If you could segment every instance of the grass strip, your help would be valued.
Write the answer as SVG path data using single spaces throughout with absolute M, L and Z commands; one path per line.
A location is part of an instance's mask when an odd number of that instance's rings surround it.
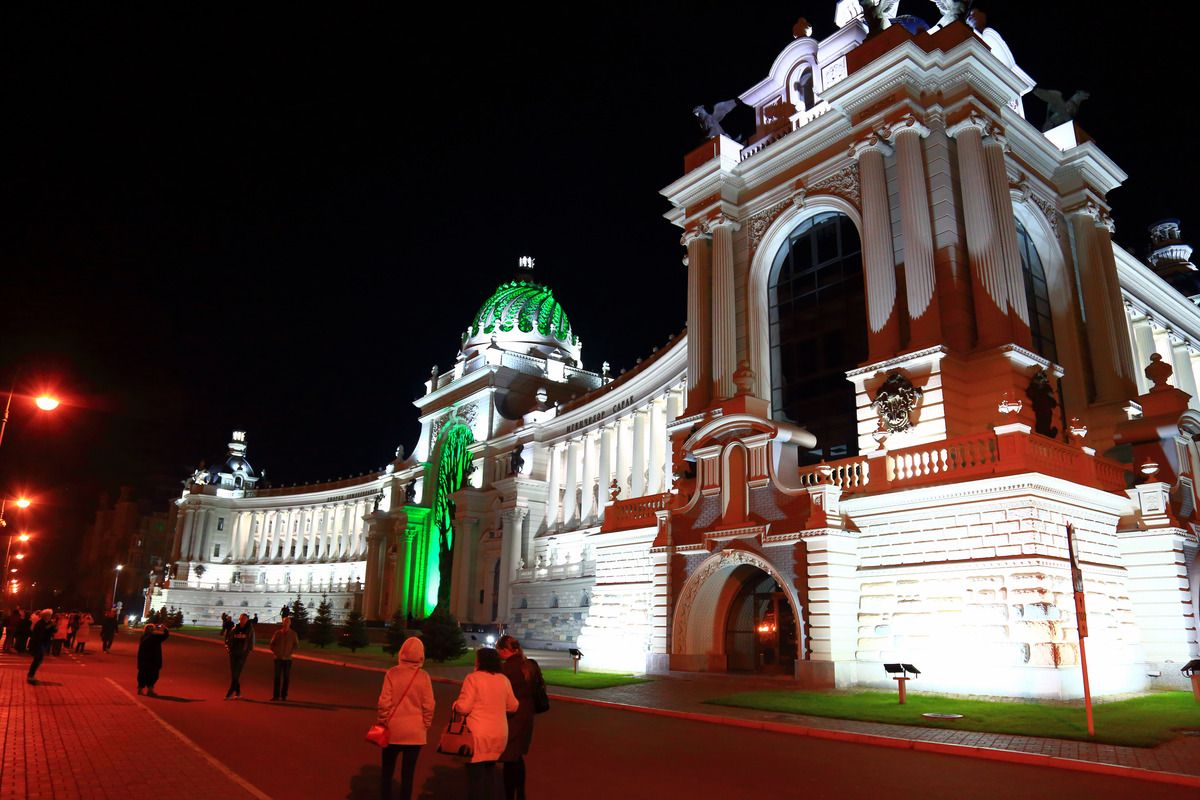
M 631 674 L 625 673 L 583 672 L 576 673 L 567 669 L 543 669 L 542 672 L 547 685 L 561 686 L 584 689 L 598 689 L 649 682 L 647 678 L 636 677 Z
M 1082 704 L 1042 704 L 1034 702 L 1006 702 L 923 695 L 909 691 L 906 706 L 898 705 L 896 694 L 884 692 L 830 693 L 779 691 L 749 692 L 708 699 L 705 703 L 803 715 L 935 728 L 1065 739 L 1138 747 L 1151 747 L 1169 740 L 1185 729 L 1200 729 L 1200 707 L 1187 692 L 1156 692 L 1129 699 L 1094 704 L 1096 737 L 1087 736 L 1085 712 Z M 931 720 L 920 716 L 927 712 L 964 714 L 960 720 Z

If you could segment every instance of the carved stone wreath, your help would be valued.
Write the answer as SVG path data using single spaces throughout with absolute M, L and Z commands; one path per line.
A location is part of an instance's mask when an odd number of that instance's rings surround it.
M 890 374 L 878 390 L 872 404 L 878 414 L 887 432 L 893 434 L 905 431 L 912 427 L 912 415 L 919 403 L 923 392 L 920 388 L 914 387 L 904 374 L 898 371 Z

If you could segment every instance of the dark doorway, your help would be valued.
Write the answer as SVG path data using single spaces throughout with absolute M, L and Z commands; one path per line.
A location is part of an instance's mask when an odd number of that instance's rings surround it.
M 740 580 L 740 586 L 730 605 L 725 627 L 725 648 L 728 670 L 732 672 L 751 672 L 793 674 L 798 653 L 798 628 L 795 614 L 785 592 L 771 576 L 755 567 L 745 566 L 734 572 L 733 579 Z

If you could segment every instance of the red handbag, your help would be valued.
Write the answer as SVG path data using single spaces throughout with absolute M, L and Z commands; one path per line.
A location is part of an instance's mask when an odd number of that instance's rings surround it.
M 377 723 L 371 726 L 365 737 L 366 741 L 381 748 L 385 748 L 390 744 L 389 725 L 391 719 L 394 715 L 405 698 L 418 671 L 420 671 L 419 666 L 414 672 L 404 692 L 391 711 L 384 723 Z

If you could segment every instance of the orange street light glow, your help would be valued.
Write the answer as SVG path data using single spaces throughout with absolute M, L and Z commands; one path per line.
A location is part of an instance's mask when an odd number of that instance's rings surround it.
M 22 542 L 28 542 L 31 537 L 28 533 L 23 533 L 18 536 L 18 540 Z
M 31 504 L 31 500 L 25 497 L 20 497 L 22 498 L 17 499 L 15 504 L 20 508 L 24 509 L 28 508 Z
M 46 395 L 41 395 L 35 398 L 35 403 L 40 410 L 47 411 L 53 411 L 60 405 L 60 401 L 52 396 Z
M 25 554 L 18 554 L 14 557 L 18 560 L 22 560 L 25 558 Z

